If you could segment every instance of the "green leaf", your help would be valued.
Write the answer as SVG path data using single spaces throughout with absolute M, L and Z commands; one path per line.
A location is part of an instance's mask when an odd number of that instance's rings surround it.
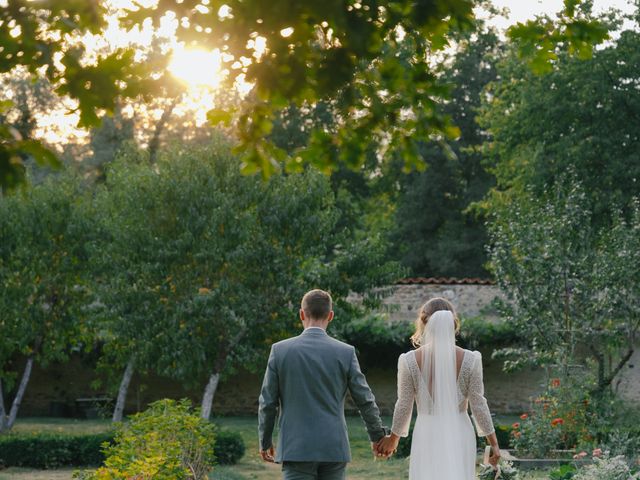
M 62 165 L 57 156 L 49 149 L 43 146 L 40 142 L 33 140 L 27 140 L 19 143 L 17 147 L 23 151 L 31 155 L 35 159 L 38 164 L 58 168 Z
M 233 117 L 233 110 L 229 109 L 228 110 L 218 109 L 212 109 L 207 112 L 206 116 L 208 122 L 211 126 L 215 126 L 221 123 L 228 127 Z

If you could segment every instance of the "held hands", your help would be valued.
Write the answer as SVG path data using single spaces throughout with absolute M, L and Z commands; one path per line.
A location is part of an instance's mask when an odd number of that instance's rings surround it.
M 396 451 L 399 441 L 400 437 L 392 433 L 391 434 L 382 438 L 376 443 L 372 443 L 372 449 L 376 458 L 389 458 Z

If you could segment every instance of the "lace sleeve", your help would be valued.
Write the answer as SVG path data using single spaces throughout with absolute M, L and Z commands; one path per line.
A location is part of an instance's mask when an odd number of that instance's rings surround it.
M 475 360 L 469 381 L 468 397 L 470 406 L 476 427 L 478 436 L 484 437 L 489 435 L 495 431 L 487 401 L 484 395 L 483 375 L 482 364 L 482 357 L 480 352 L 474 352 Z
M 407 437 L 409 432 L 409 428 L 412 416 L 415 393 L 412 377 L 406 359 L 401 355 L 398 361 L 398 372 L 397 401 L 394 409 L 393 422 L 391 431 L 395 434 L 401 437 Z

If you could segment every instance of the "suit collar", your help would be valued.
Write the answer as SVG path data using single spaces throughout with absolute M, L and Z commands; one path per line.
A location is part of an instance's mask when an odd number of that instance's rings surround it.
M 302 335 L 307 335 L 324 336 L 328 335 L 326 331 L 323 329 L 319 327 L 310 327 L 305 329 L 302 333 Z

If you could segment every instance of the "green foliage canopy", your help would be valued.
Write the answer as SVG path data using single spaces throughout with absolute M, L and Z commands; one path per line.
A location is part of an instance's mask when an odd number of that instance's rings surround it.
M 589 381 L 595 380 L 591 387 L 593 392 L 602 393 L 607 390 L 635 350 L 640 326 L 640 311 L 638 307 L 638 265 L 640 261 L 640 212 L 636 201 L 631 206 L 633 220 L 627 222 L 620 213 L 613 218 L 613 228 L 593 229 L 586 193 L 573 179 L 566 179 L 542 198 L 531 195 L 497 211 L 490 229 L 492 245 L 491 258 L 499 284 L 511 301 L 505 306 L 510 320 L 528 333 L 526 346 L 504 349 L 501 356 L 507 359 L 506 368 L 515 368 L 529 364 L 541 365 L 552 368 L 565 378 L 577 374 Z

